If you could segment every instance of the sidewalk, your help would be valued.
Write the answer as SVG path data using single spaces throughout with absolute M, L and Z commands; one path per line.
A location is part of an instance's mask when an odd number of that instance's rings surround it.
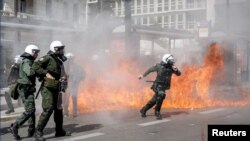
M 7 110 L 8 108 L 4 95 L 0 95 L 0 102 L 1 108 L 0 106 L 0 111 Z M 18 107 L 18 100 L 12 100 L 12 105 L 13 103 L 14 108 Z M 22 102 L 21 105 L 22 107 Z
M 18 100 L 12 100 L 12 101 L 14 108 L 15 112 L 10 114 L 5 114 L 5 113 L 8 109 L 8 107 L 4 96 L 1 92 L 0 98 L 0 102 L 1 106 L 0 111 L 1 109 L 0 114 L 0 118 L 1 122 L 3 122 L 9 120 L 15 119 L 16 117 L 20 116 L 23 111 L 24 111 L 24 107 L 21 105 L 22 106 L 18 106 Z
M 5 113 L 8 109 L 8 108 L 4 95 L 4 91 L 7 89 L 1 89 L 0 92 L 0 121 L 3 122 L 11 120 L 14 120 L 21 115 L 24 111 L 24 108 L 22 103 L 21 106 L 18 106 L 18 100 L 12 100 L 12 101 L 14 108 L 15 112 L 10 114 L 5 114 Z M 36 106 L 36 115 L 40 114 L 42 110 L 41 105 L 41 96 L 39 95 L 38 99 L 35 100 Z
M 6 110 L 1 111 L 0 114 L 1 117 L 0 118 L 1 122 L 8 121 L 14 119 L 15 119 L 20 116 L 23 112 L 24 111 L 24 107 L 17 107 L 19 108 L 15 108 L 15 112 L 10 114 L 5 114 Z

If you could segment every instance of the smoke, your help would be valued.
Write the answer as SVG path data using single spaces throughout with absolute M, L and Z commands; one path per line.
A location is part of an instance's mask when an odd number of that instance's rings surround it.
M 74 54 L 74 63 L 71 63 L 67 62 L 65 67 L 68 72 L 67 68 L 74 68 L 74 64 L 80 65 L 85 77 L 80 79 L 81 73 L 73 71 L 73 74 L 69 73 L 69 75 L 74 75 L 74 77 L 79 78 L 78 101 L 79 109 L 79 113 L 96 111 L 97 107 L 101 110 L 113 110 L 120 106 L 120 108 L 128 108 L 142 106 L 137 103 L 145 103 L 149 98 L 143 95 L 145 91 L 146 86 L 149 90 L 150 84 L 142 83 L 137 80 L 137 75 L 143 73 L 147 68 L 160 62 L 163 54 L 168 53 L 172 53 L 176 60 L 176 66 L 182 70 L 183 66 L 202 65 L 205 56 L 209 46 L 212 41 L 208 41 L 204 43 L 200 43 L 196 40 L 186 39 L 181 47 L 171 48 L 171 52 L 167 49 L 162 49 L 157 52 L 157 46 L 154 53 L 147 56 L 138 54 L 138 60 L 132 58 L 128 58 L 129 55 L 125 53 L 125 36 L 112 33 L 113 29 L 119 25 L 124 24 L 121 19 L 114 16 L 114 13 L 105 0 L 99 3 L 90 5 L 90 11 L 88 19 L 88 27 L 85 23 L 86 15 L 85 7 L 86 1 L 79 2 L 75 0 L 69 2 L 52 1 L 52 6 L 51 19 L 37 20 L 25 20 L 26 24 L 31 25 L 35 23 L 41 29 L 28 30 L 20 33 L 22 42 L 16 47 L 13 56 L 20 54 L 24 51 L 25 46 L 32 43 L 37 44 L 41 50 L 40 57 L 44 56 L 48 52 L 51 41 L 56 40 L 62 41 L 66 46 L 66 52 L 70 52 Z M 236 86 L 236 79 L 237 59 L 235 53 L 235 48 L 234 44 L 230 44 L 222 37 L 211 37 L 216 41 L 223 44 L 224 64 L 223 77 L 219 76 L 213 81 L 213 87 L 219 90 L 218 86 L 226 85 L 227 87 Z M 230 11 L 231 16 L 229 29 L 232 31 L 245 31 L 247 26 L 240 20 L 233 20 L 233 17 L 237 17 L 241 19 L 247 19 L 245 14 L 241 14 L 241 6 L 237 10 Z M 216 16 L 217 22 L 222 24 L 217 24 L 214 30 L 219 32 L 223 31 L 227 20 L 223 19 L 226 15 Z M 44 15 L 48 14 L 49 10 L 41 10 L 34 9 L 38 15 Z M 73 18 L 74 9 L 80 13 L 78 20 Z M 111 116 L 106 112 L 107 121 L 113 121 L 109 117 Z M 141 44 L 140 48 L 144 48 L 144 44 Z M 122 97 L 119 99 L 113 99 L 119 96 Z M 138 49 L 138 46 L 133 46 L 133 48 Z M 40 1 L 34 2 L 39 5 Z M 124 102 L 132 101 L 128 104 Z M 155 77 L 149 76 L 150 79 Z M 128 96 L 135 96 L 132 98 Z M 72 113 L 72 106 L 70 110 Z M 103 4 L 101 9 L 101 4 Z

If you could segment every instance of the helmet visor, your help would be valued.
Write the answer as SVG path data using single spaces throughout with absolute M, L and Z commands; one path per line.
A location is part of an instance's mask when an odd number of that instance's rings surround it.
M 168 60 L 169 65 L 170 64 L 174 64 L 175 62 L 176 61 L 172 58 Z
M 33 54 L 39 54 L 40 50 L 36 49 L 32 49 Z
M 53 48 L 55 49 L 55 53 L 58 54 L 62 54 L 60 55 L 64 54 L 64 50 L 65 46 L 60 46 Z
M 55 51 L 57 51 L 64 50 L 65 46 L 58 46 L 54 47 Z

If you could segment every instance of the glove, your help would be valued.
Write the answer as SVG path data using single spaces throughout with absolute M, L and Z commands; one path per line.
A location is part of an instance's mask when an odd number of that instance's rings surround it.
M 177 67 L 173 65 L 172 68 L 174 71 L 178 71 L 178 68 Z
M 138 78 L 139 80 L 143 78 L 143 75 L 139 75 Z

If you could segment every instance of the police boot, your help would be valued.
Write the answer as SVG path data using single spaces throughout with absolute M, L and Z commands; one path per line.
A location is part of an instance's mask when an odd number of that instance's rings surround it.
M 8 129 L 11 134 L 13 134 L 13 135 L 15 139 L 16 140 L 20 140 L 21 139 L 19 135 L 18 134 L 18 126 L 15 122 L 13 125 L 12 123 L 9 129 Z
M 162 117 L 159 111 L 155 111 L 155 113 L 156 119 L 161 120 L 162 118 Z
M 140 111 L 141 115 L 142 118 L 146 117 L 146 112 L 143 107 Z
M 142 118 L 146 117 L 146 113 L 148 109 L 149 110 L 153 105 L 154 104 L 147 104 L 140 110 L 141 116 L 142 117 L 144 117 Z
M 6 111 L 5 114 L 9 114 L 15 112 L 14 109 L 10 109 Z
M 56 132 L 55 137 L 69 136 L 71 136 L 71 132 L 63 130 L 59 132 Z
M 35 132 L 35 130 L 33 129 L 29 130 L 28 131 L 28 137 L 33 137 Z
M 45 141 L 45 139 L 43 137 L 43 133 L 39 131 L 36 131 L 34 135 L 35 140 L 38 141 Z

